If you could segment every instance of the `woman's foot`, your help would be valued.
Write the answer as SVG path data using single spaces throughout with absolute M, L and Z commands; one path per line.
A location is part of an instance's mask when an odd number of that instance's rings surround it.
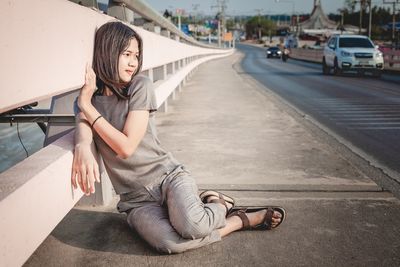
M 238 210 L 230 214 L 228 217 L 234 217 L 239 218 L 242 222 L 242 228 L 240 229 L 247 230 L 270 230 L 275 228 L 283 222 L 285 215 L 285 209 L 278 207 L 265 208 L 265 209 L 261 208 L 242 210 Z
M 250 212 L 246 213 L 247 218 L 248 216 L 250 227 L 254 227 L 263 223 L 267 214 L 267 209 L 265 209 L 258 211 L 254 212 Z M 277 211 L 273 211 L 273 213 L 271 223 L 271 228 L 275 228 L 281 221 L 282 219 L 282 215 L 281 213 Z
M 286 213 L 284 209 L 279 207 L 262 207 L 258 208 L 249 208 L 235 211 L 229 214 L 227 218 L 226 225 L 225 227 L 218 229 L 220 236 L 223 237 L 235 231 L 240 230 L 268 230 L 273 229 L 279 226 L 284 220 L 286 216 Z

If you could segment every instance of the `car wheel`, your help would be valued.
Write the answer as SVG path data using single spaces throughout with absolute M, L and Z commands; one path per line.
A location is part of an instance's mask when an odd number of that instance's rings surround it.
M 325 59 L 326 58 L 323 58 L 322 63 L 322 71 L 324 75 L 328 75 L 330 73 L 330 69 L 327 65 Z
M 339 75 L 343 72 L 342 71 L 339 67 L 338 65 L 337 58 L 335 58 L 334 63 L 334 73 L 335 75 Z

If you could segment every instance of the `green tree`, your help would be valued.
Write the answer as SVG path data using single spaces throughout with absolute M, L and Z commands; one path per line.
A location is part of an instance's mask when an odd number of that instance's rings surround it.
M 372 24 L 371 31 L 372 39 L 389 40 L 391 37 L 391 31 L 384 31 L 383 26 L 392 21 L 392 15 L 391 11 L 389 7 L 382 7 L 372 6 Z M 360 17 L 359 2 L 358 7 L 354 5 L 354 9 L 352 4 L 355 3 L 353 0 L 345 0 L 345 8 L 343 13 L 344 17 L 344 24 L 348 24 L 358 26 L 360 22 Z M 368 28 L 369 24 L 369 11 L 367 8 L 364 12 L 362 23 L 362 28 Z M 396 22 L 399 18 L 399 15 L 396 16 Z
M 257 36 L 255 37 L 258 38 L 258 34 L 260 30 L 261 36 L 265 36 L 275 32 L 276 30 L 276 26 L 274 22 L 262 16 L 253 16 L 255 17 L 251 17 L 246 23 L 245 26 L 247 39 L 253 39 L 253 36 Z
M 226 27 L 229 31 L 230 30 L 234 29 L 235 25 L 235 20 L 233 19 L 229 19 L 227 20 L 226 21 Z

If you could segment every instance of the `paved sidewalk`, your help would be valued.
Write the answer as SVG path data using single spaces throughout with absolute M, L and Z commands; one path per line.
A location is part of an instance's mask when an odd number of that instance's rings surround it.
M 140 239 L 125 223 L 125 216 L 116 212 L 115 205 L 99 208 L 76 208 L 71 211 L 28 261 L 25 266 L 336 266 L 400 266 L 400 201 L 373 182 L 381 174 L 285 105 L 272 93 L 241 72 L 239 62 L 241 55 L 235 52 L 234 56 L 202 64 L 172 104 L 167 114 L 158 113 L 158 124 L 159 136 L 164 146 L 186 165 L 198 182 L 200 189 L 218 189 L 236 198 L 239 205 L 282 205 L 288 210 L 287 221 L 274 231 L 249 231 L 237 232 L 212 245 L 177 255 L 159 255 Z

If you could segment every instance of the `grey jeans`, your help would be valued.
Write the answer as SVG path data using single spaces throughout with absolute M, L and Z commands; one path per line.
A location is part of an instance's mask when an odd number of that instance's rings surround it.
M 141 206 L 133 208 L 129 213 L 127 217 L 128 224 L 146 241 L 154 248 L 163 253 L 180 253 L 187 250 L 204 246 L 221 240 L 220 236 L 217 229 L 224 227 L 226 223 L 225 215 L 226 209 L 222 206 L 218 204 L 203 204 L 198 195 L 198 189 L 194 179 L 186 171 L 179 167 L 171 173 L 163 180 L 161 185 L 156 185 L 148 190 L 155 202 L 146 202 Z

